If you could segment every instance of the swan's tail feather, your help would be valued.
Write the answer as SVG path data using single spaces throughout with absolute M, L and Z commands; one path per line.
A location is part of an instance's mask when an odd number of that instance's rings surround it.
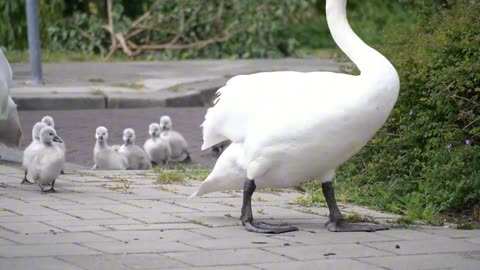
M 216 127 L 218 123 L 216 123 L 214 116 L 214 108 L 209 108 L 205 116 L 205 119 L 201 126 L 203 129 L 203 141 L 204 141 L 201 147 L 201 151 L 209 148 L 217 144 L 226 140 L 227 140 L 227 138 L 215 132 L 215 127 Z

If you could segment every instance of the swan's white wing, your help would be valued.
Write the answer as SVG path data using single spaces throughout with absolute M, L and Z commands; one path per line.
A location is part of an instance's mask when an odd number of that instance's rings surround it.
M 338 85 L 338 81 L 347 80 L 353 76 L 329 72 L 313 72 L 307 73 L 288 71 L 280 72 L 267 72 L 248 75 L 242 75 L 234 77 L 228 81 L 226 85 L 219 89 L 217 93 L 219 96 L 214 107 L 209 109 L 202 124 L 204 142 L 202 146 L 202 150 L 228 139 L 234 142 L 244 142 L 246 131 L 251 118 L 257 117 L 258 113 L 270 110 L 272 106 L 282 106 L 280 110 L 295 110 L 299 109 L 303 110 L 305 105 L 298 102 L 297 98 L 302 96 L 312 100 L 311 94 L 315 95 L 313 99 L 317 104 L 315 107 L 321 106 L 320 102 L 328 102 L 331 97 L 331 90 L 327 91 L 321 91 L 334 83 Z

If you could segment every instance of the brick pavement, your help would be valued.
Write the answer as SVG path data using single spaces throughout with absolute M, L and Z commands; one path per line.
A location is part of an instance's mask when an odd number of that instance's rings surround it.
M 20 185 L 22 172 L 11 165 L 0 165 L 0 269 L 212 269 L 324 269 L 480 269 L 480 230 L 464 231 L 438 227 L 421 226 L 371 233 L 332 233 L 325 230 L 322 225 L 326 220 L 327 209 L 321 208 L 305 208 L 291 204 L 295 198 L 301 195 L 295 191 L 287 190 L 280 192 L 259 192 L 254 194 L 254 209 L 256 218 L 290 223 L 298 226 L 301 231 L 280 235 L 260 235 L 247 232 L 241 227 L 238 219 L 241 196 L 239 192 L 220 192 L 187 201 L 188 196 L 198 185 L 199 181 L 188 181 L 166 184 L 156 182 L 154 172 L 127 171 L 121 172 L 83 171 L 62 175 L 56 183 L 57 193 L 49 194 L 41 193 L 36 185 Z M 342 204 L 343 211 L 369 215 L 381 223 L 396 217 L 355 206 Z

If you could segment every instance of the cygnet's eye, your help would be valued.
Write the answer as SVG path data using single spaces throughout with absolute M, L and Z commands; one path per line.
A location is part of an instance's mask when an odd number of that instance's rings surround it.
M 52 136 L 53 136 L 53 133 L 48 134 Z

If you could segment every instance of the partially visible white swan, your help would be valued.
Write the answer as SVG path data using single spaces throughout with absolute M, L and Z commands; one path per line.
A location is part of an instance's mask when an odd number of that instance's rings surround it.
M 54 128 L 55 130 L 55 123 L 52 117 L 47 115 L 48 116 L 44 116 L 41 120 L 41 122 L 45 123 L 48 126 L 50 126 Z M 56 144 L 64 151 L 65 157 L 66 155 L 66 148 L 64 140 L 59 136 L 57 135 L 60 139 L 61 143 L 57 142 L 53 142 Z M 62 170 L 62 175 L 63 173 L 63 168 Z
M 165 115 L 160 118 L 160 127 L 162 131 L 161 135 L 160 135 L 162 139 L 167 141 L 169 144 L 171 149 L 171 153 L 170 160 L 177 162 L 190 162 L 191 160 L 188 150 L 188 146 L 186 141 L 184 137 L 178 132 L 172 129 L 172 121 L 169 116 Z
M 106 127 L 101 126 L 96 129 L 96 133 L 95 135 L 96 139 L 96 143 L 94 149 L 94 163 L 93 169 L 108 170 L 126 170 L 128 166 L 128 161 L 126 157 L 113 149 L 109 146 L 107 141 L 108 137 L 108 131 Z
M 19 146 L 23 133 L 20 124 L 17 110 L 17 106 L 10 96 L 10 89 L 13 78 L 13 74 L 9 63 L 0 47 L 0 144 L 4 144 L 8 147 L 13 147 L 15 148 Z
M 160 137 L 160 126 L 156 123 L 151 123 L 149 126 L 149 132 L 150 138 L 145 141 L 144 145 L 144 149 L 146 153 L 151 161 L 153 165 L 167 164 L 171 154 L 171 149 L 169 143 Z
M 32 129 L 32 142 L 25 148 L 23 152 L 22 167 L 25 171 L 24 178 L 21 184 L 29 184 L 27 183 L 33 184 L 33 182 L 28 181 L 28 168 L 36 152 L 41 148 L 43 144 L 40 140 L 40 133 L 43 128 L 47 126 L 45 123 L 41 122 L 36 122 L 38 123 L 35 123 Z
M 122 154 L 127 157 L 128 161 L 128 169 L 137 170 L 147 170 L 151 168 L 150 160 L 144 150 L 135 144 L 136 135 L 135 137 L 135 132 L 132 128 L 128 128 L 123 131 L 123 138 L 124 144 L 119 148 L 118 152 Z
M 41 145 L 38 150 L 34 153 L 31 161 L 28 166 L 28 171 L 35 183 L 37 183 L 43 192 L 55 192 L 54 186 L 55 182 L 64 167 L 65 159 L 64 151 L 55 143 L 61 143 L 61 139 L 57 136 L 53 127 L 47 126 L 40 131 L 40 139 Z M 47 191 L 44 188 L 45 184 L 51 187 Z
M 336 43 L 357 66 L 362 74 L 358 76 L 328 72 L 312 72 L 306 73 L 289 71 L 279 72 L 268 72 L 239 76 L 230 79 L 218 92 L 219 96 L 214 107 L 208 110 L 203 125 L 203 150 L 228 139 L 236 146 L 224 152 L 218 161 L 218 165 L 200 188 L 196 195 L 220 189 L 218 187 L 237 188 L 242 184 L 233 182 L 227 177 L 220 181 L 221 173 L 227 174 L 227 170 L 243 183 L 243 202 L 241 218 L 242 223 L 248 231 L 263 233 L 279 233 L 297 230 L 294 226 L 279 226 L 254 221 L 251 206 L 251 197 L 257 186 L 270 187 L 291 187 L 316 178 L 322 181 L 322 189 L 330 211 L 329 222 L 325 225 L 329 231 L 372 231 L 386 229 L 386 226 L 369 224 L 363 225 L 344 222 L 342 215 L 336 203 L 332 181 L 336 167 L 342 164 L 359 151 L 386 121 L 397 99 L 399 90 L 399 79 L 396 70 L 386 58 L 363 42 L 350 28 L 346 14 L 346 0 L 327 0 L 326 9 L 328 26 Z M 245 177 L 242 181 L 237 178 Z

